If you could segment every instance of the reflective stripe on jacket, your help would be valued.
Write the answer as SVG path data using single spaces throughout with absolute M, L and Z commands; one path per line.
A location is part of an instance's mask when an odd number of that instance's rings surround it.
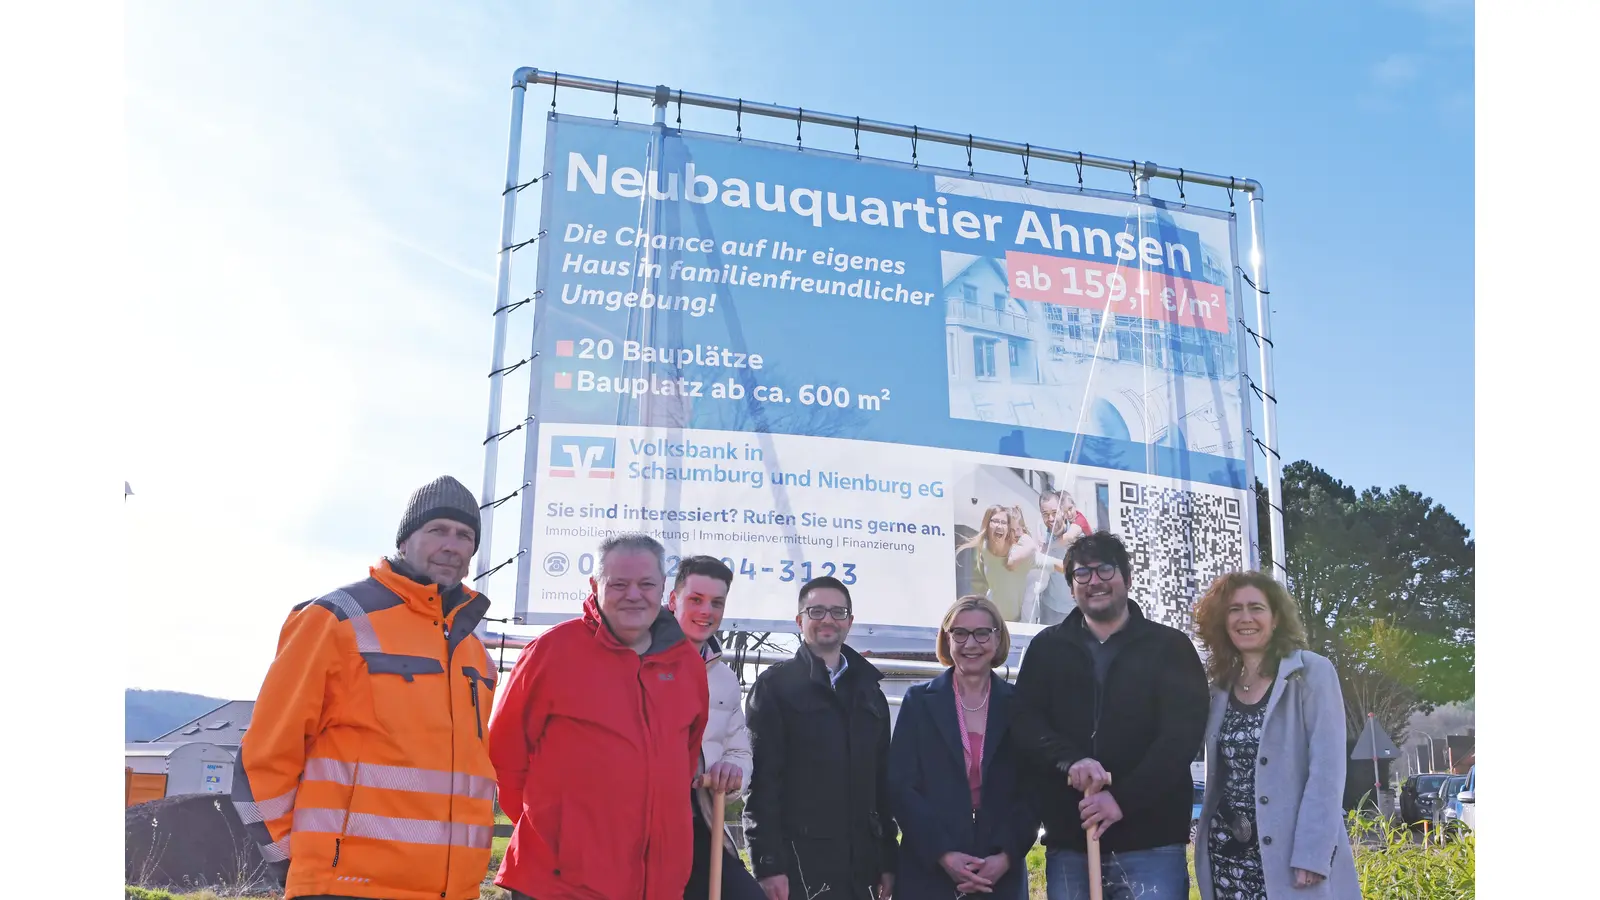
M 315 895 L 402 900 L 466 900 L 477 897 L 489 857 L 493 827 L 494 776 L 484 738 L 498 672 L 473 632 L 487 610 L 489 599 L 462 587 L 460 601 L 446 614 L 436 585 L 409 578 L 384 561 L 371 569 L 369 578 L 297 607 L 284 626 L 236 761 L 232 798 L 243 822 L 286 887 L 286 898 Z

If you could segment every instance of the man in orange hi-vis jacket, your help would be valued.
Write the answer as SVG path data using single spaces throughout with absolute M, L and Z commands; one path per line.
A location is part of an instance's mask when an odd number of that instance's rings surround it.
M 368 578 L 297 606 L 284 625 L 236 762 L 231 798 L 268 864 L 285 884 L 285 898 L 373 898 L 379 900 L 476 900 L 487 866 L 492 839 L 495 775 L 484 741 L 497 671 L 474 632 L 490 602 L 462 584 L 478 542 L 479 504 L 465 485 L 445 476 L 419 489 L 412 497 L 397 533 L 397 553 L 371 568 Z

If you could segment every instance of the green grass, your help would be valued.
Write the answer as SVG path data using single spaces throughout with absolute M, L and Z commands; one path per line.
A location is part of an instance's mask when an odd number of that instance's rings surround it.
M 1444 844 L 1421 844 L 1410 830 L 1367 815 L 1352 813 L 1348 821 L 1364 900 L 1473 900 L 1475 889 L 1475 843 L 1471 834 L 1460 834 Z M 233 900 L 229 895 L 220 895 L 210 890 L 181 894 L 127 886 L 125 900 Z M 1030 900 L 1045 900 L 1045 848 L 1038 844 L 1027 853 L 1026 862 L 1029 874 Z M 511 838 L 495 838 L 480 900 L 504 900 L 508 895 L 491 884 Z M 1190 900 L 1199 900 L 1191 846 L 1188 852 L 1190 876 Z M 282 895 L 268 894 L 249 896 L 275 900 Z M 748 868 L 748 854 L 740 853 Z

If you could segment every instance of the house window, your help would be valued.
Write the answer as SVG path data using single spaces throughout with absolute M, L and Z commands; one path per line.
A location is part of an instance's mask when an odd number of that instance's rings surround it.
M 1059 321 L 1063 318 L 1063 310 L 1059 305 L 1053 304 L 1045 304 L 1045 314 L 1048 319 Z
M 1008 351 L 1008 361 L 1010 366 L 1014 368 L 1020 366 L 1019 349 L 1019 345 L 1013 341 L 1007 341 Z
M 1118 331 L 1116 334 L 1118 358 L 1122 360 L 1137 362 L 1143 362 L 1142 346 L 1139 334 L 1126 331 Z
M 1052 322 L 1049 327 L 1052 333 L 1059 336 L 1064 336 L 1068 334 L 1068 326 L 1065 325 L 1058 322 Z
M 970 302 L 976 302 L 978 293 L 976 285 L 964 284 L 961 286 L 963 299 Z
M 976 377 L 992 379 L 997 377 L 995 353 L 996 340 L 979 337 L 973 337 L 974 363 L 974 373 Z
M 1007 306 L 1009 298 L 1005 293 L 996 292 L 992 295 L 994 308 L 1004 310 Z

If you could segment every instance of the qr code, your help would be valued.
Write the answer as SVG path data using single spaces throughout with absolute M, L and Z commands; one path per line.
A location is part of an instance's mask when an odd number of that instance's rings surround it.
M 1239 498 L 1122 481 L 1118 511 L 1119 530 L 1131 557 L 1133 581 L 1128 594 L 1150 618 L 1189 633 L 1193 603 L 1217 576 L 1245 567 L 1245 518 Z

